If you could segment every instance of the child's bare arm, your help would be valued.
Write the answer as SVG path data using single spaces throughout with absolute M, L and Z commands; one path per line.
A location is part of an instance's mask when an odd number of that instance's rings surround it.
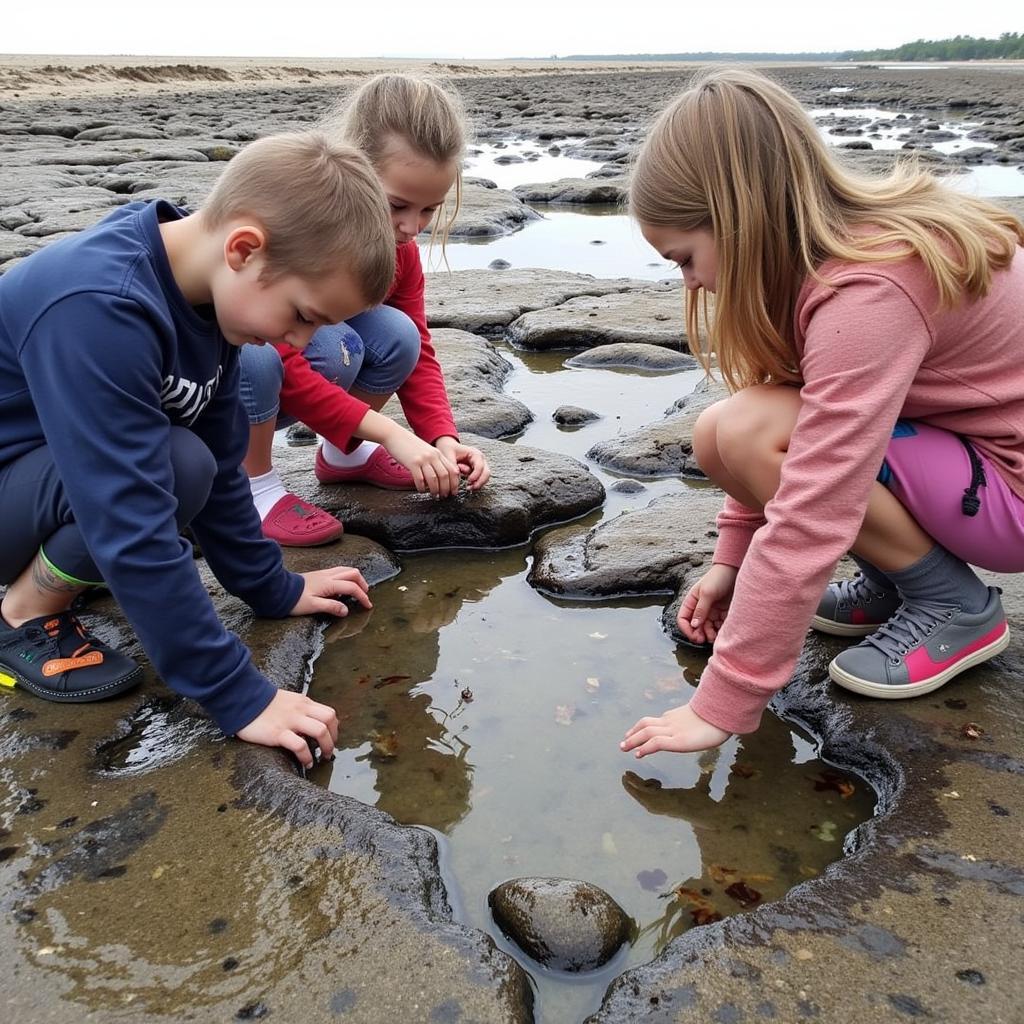
M 637 759 L 659 751 L 684 752 L 694 752 L 714 748 L 729 738 L 731 734 L 703 720 L 686 705 L 666 711 L 662 716 L 641 718 L 628 732 L 619 747 L 624 751 L 634 750 Z
M 453 436 L 442 436 L 435 440 L 434 445 L 440 452 L 459 467 L 460 474 L 466 477 L 467 483 L 471 490 L 477 490 L 484 486 L 490 478 L 490 469 L 485 456 L 478 448 L 464 444 Z
M 333 756 L 338 730 L 337 715 L 333 708 L 315 701 L 303 694 L 279 689 L 271 702 L 254 720 L 236 733 L 237 738 L 256 744 L 273 747 L 282 747 L 292 752 L 305 768 L 313 767 L 313 756 L 306 738 L 314 740 L 325 759 Z

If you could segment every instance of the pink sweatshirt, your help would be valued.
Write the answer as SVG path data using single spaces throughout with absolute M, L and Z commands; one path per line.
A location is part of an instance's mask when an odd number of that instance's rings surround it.
M 876 264 L 828 263 L 820 269 L 829 286 L 808 278 L 798 297 L 795 312 L 795 335 L 802 381 L 802 407 L 783 466 L 779 490 L 760 515 L 728 497 L 718 519 L 719 535 L 713 562 L 740 567 L 729 612 L 690 706 L 700 717 L 727 731 L 742 733 L 755 730 L 768 700 L 790 679 L 816 606 L 839 558 L 848 551 L 857 534 L 896 419 L 909 417 L 966 436 L 989 456 L 1015 493 L 1024 497 L 1024 249 L 1018 248 L 1011 267 L 996 274 L 987 297 L 940 312 L 936 288 L 919 258 Z

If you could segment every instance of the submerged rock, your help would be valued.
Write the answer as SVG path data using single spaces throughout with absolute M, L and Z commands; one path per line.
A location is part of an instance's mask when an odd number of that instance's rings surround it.
M 565 426 L 578 426 L 601 418 L 599 414 L 591 410 L 571 405 L 564 405 L 557 408 L 553 414 L 553 419 L 557 424 Z
M 699 368 L 699 364 L 694 357 L 686 353 L 644 343 L 614 343 L 587 350 L 567 359 L 563 365 L 572 368 L 630 369 L 646 371 L 675 372 Z
M 508 881 L 492 890 L 488 898 L 495 920 L 504 933 L 519 945 L 529 956 L 546 967 L 573 972 L 592 970 L 603 966 L 631 936 L 635 925 L 618 904 L 603 890 L 589 883 L 570 879 L 529 877 Z

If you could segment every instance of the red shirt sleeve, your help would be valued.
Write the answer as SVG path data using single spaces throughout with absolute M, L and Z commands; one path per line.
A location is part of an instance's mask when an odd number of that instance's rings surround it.
M 442 436 L 458 436 L 440 365 L 437 359 L 426 321 L 424 290 L 425 282 L 418 248 L 414 239 L 397 247 L 397 265 L 395 281 L 385 302 L 408 316 L 417 327 L 421 340 L 420 357 L 411 374 L 397 392 L 404 412 L 414 432 L 422 439 L 432 443 Z
M 360 422 L 370 407 L 318 373 L 299 351 L 286 344 L 276 344 L 275 348 L 281 356 L 284 372 L 280 396 L 281 413 L 300 420 L 337 447 L 344 448 L 350 441 Z

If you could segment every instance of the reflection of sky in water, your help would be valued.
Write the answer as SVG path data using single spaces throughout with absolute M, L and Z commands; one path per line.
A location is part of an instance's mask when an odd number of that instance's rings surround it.
M 484 178 L 495 182 L 500 189 L 511 189 L 519 185 L 545 183 L 572 177 L 584 177 L 602 165 L 598 162 L 561 155 L 551 155 L 546 151 L 553 146 L 563 147 L 582 143 L 581 139 L 536 140 L 506 139 L 503 148 L 496 148 L 494 144 L 482 143 L 471 148 L 482 150 L 481 154 L 468 157 L 464 166 L 465 176 Z M 523 162 L 504 164 L 494 162 L 503 155 L 524 157 Z
M 833 134 L 831 125 L 823 124 L 819 125 L 822 136 L 830 145 L 838 146 L 853 139 L 863 139 L 870 142 L 874 150 L 901 150 L 910 130 L 921 126 L 921 120 L 897 120 L 898 112 L 866 107 L 829 107 L 811 109 L 810 114 L 818 120 L 831 115 L 854 118 L 864 118 L 861 135 Z M 1013 166 L 986 165 L 968 167 L 963 174 L 950 175 L 946 180 L 955 187 L 980 196 L 993 197 L 1010 197 L 1024 195 L 1024 175 Z M 926 115 L 925 120 L 936 120 L 941 130 L 955 133 L 958 138 L 933 143 L 931 149 L 947 155 L 974 148 L 995 149 L 996 143 L 968 139 L 969 132 L 978 127 L 978 123 L 946 118 L 941 120 Z M 879 120 L 891 123 L 892 127 L 877 127 L 872 123 Z M 835 93 L 845 86 L 829 90 Z
M 711 875 L 725 864 L 768 899 L 774 899 L 839 855 L 843 834 L 872 811 L 873 793 L 858 782 L 853 800 L 815 789 L 822 766 L 815 741 L 769 714 L 756 735 L 730 740 L 717 754 L 662 756 L 639 762 L 616 749 L 624 729 L 642 714 L 654 714 L 687 698 L 705 662 L 706 653 L 673 642 L 660 625 L 666 595 L 596 603 L 547 598 L 527 584 L 528 547 L 500 551 L 435 552 L 404 556 L 401 576 L 374 589 L 374 611 L 330 627 L 316 670 L 313 695 L 337 707 L 342 724 L 336 760 L 315 772 L 316 781 L 408 821 L 439 830 L 440 857 L 457 919 L 487 931 L 532 974 L 538 989 L 537 1020 L 543 1024 L 577 1021 L 596 1009 L 609 981 L 626 967 L 649 959 L 668 939 L 692 926 L 690 906 L 662 896 L 678 883 L 708 888 L 723 913 L 740 909 Z M 675 399 L 691 391 L 703 371 L 651 375 L 591 369 L 562 369 L 571 352 L 526 352 L 501 349 L 514 368 L 503 389 L 531 407 L 536 419 L 516 442 L 585 459 L 592 444 L 659 419 Z M 644 929 L 635 945 L 598 971 L 575 978 L 544 971 L 525 959 L 495 928 L 485 900 L 490 889 L 506 879 L 531 875 L 583 878 L 607 890 Z M 604 506 L 570 529 L 583 529 L 688 486 L 675 477 L 647 481 L 639 494 L 609 491 Z M 561 430 L 550 420 L 554 408 L 569 401 L 596 411 L 601 418 L 576 430 Z M 607 488 L 617 477 L 590 465 Z M 472 702 L 459 701 L 468 686 Z
M 678 277 L 678 272 L 672 264 L 661 259 L 643 238 L 636 223 L 623 213 L 599 213 L 598 208 L 590 207 L 586 213 L 566 208 L 536 206 L 545 219 L 528 223 L 522 230 L 485 241 L 448 241 L 447 260 L 451 270 L 486 268 L 495 259 L 504 259 L 516 268 L 530 267 L 562 270 L 611 278 L 626 276 L 652 280 Z M 421 242 L 421 253 L 425 270 L 445 270 L 444 264 L 436 246 L 432 255 L 428 254 L 428 244 Z

